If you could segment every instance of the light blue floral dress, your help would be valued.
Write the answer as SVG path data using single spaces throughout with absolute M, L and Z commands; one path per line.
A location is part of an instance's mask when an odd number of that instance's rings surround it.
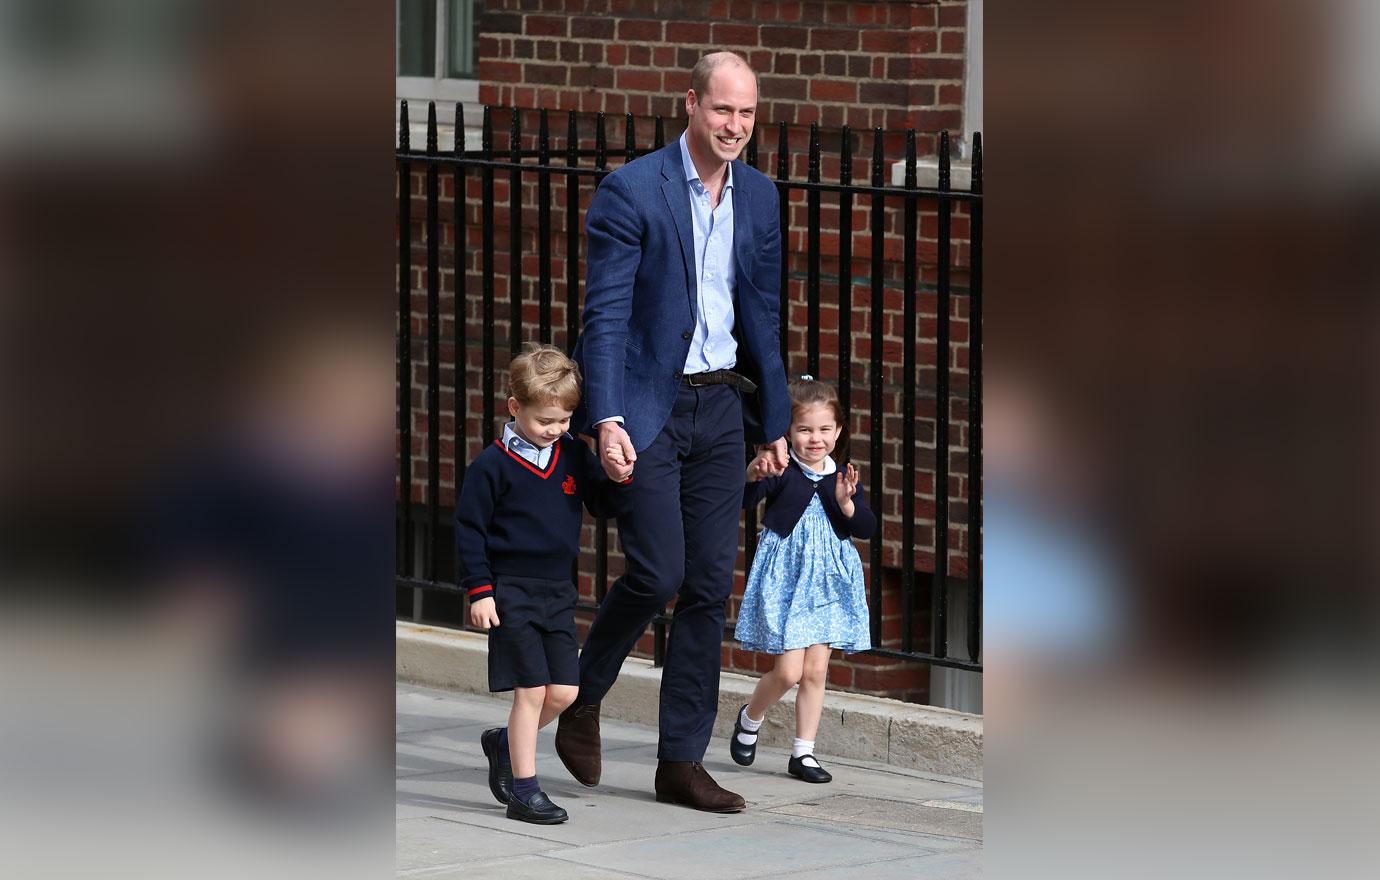
M 870 626 L 861 559 L 851 540 L 841 540 L 835 533 L 817 493 L 812 495 L 811 501 L 791 533 L 784 537 L 763 528 L 738 615 L 735 637 L 746 650 L 774 654 L 825 643 L 849 653 L 871 649 Z M 817 473 L 796 461 L 792 461 L 815 483 L 837 468 L 827 457 L 823 473 Z

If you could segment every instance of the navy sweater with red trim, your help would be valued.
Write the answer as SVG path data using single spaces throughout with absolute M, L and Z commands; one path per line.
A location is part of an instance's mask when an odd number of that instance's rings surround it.
M 506 575 L 567 580 L 579 550 L 582 504 L 595 516 L 617 516 L 624 490 L 608 478 L 599 461 L 584 442 L 566 434 L 559 439 L 544 472 L 497 442 L 485 448 L 467 468 L 456 512 L 455 529 L 461 584 L 473 599 L 491 595 L 495 575 Z

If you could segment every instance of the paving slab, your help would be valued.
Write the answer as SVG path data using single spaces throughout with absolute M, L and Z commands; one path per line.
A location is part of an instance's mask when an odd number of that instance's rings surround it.
M 434 817 L 399 819 L 396 834 L 396 866 L 400 874 L 421 869 L 457 865 L 473 861 L 487 861 L 510 854 L 522 854 L 561 848 L 563 844 L 522 835 L 488 835 L 476 833 L 477 829 Z
M 480 864 L 470 864 L 437 872 L 424 873 L 425 880 L 646 880 L 646 876 L 575 864 L 538 855 Z
M 442 690 L 401 685 L 396 688 L 395 707 L 395 728 L 399 735 L 465 725 L 493 726 L 505 723 L 510 704 L 494 699 L 456 701 L 452 693 Z
M 976 850 L 980 848 L 980 841 L 915 830 L 890 830 L 877 827 L 849 825 L 834 819 L 815 819 L 783 815 L 779 819 L 795 825 L 836 831 L 841 827 L 846 827 L 849 834 L 865 840 L 875 840 L 899 844 L 921 853 Z
M 965 809 L 885 799 L 847 795 L 837 795 L 809 803 L 795 803 L 775 807 L 773 811 L 781 814 L 813 818 L 825 818 L 842 823 L 902 830 L 919 830 L 935 834 L 981 840 L 983 814 Z
M 975 880 L 982 877 L 981 851 L 977 849 L 910 856 L 897 859 L 792 873 L 788 875 L 792 880 L 863 880 L 867 878 L 885 878 L 889 880 Z M 765 877 L 758 880 L 776 880 L 784 875 Z
M 640 872 L 654 865 L 657 877 L 666 880 L 700 880 L 705 877 L 727 877 L 773 875 L 823 867 L 840 867 L 856 863 L 854 852 L 857 842 L 844 827 L 836 830 L 804 827 L 787 822 L 770 821 L 751 826 L 737 825 L 728 828 L 664 834 L 653 838 L 582 847 L 551 854 L 552 858 L 610 870 Z M 916 854 L 917 847 L 875 840 L 866 846 L 874 859 L 899 858 Z

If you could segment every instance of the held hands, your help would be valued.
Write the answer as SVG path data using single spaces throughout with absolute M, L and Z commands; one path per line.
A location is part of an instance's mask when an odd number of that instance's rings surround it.
M 764 476 L 779 476 L 784 473 L 789 463 L 786 439 L 782 437 L 771 443 L 759 446 L 759 455 L 753 460 L 753 465 L 759 467 L 758 477 L 754 478 L 750 476 L 751 480 L 759 479 Z
M 851 518 L 855 510 L 855 506 L 852 497 L 856 493 L 859 479 L 858 474 L 851 462 L 844 471 L 838 471 L 835 483 L 835 496 L 839 506 L 844 515 Z
M 747 482 L 756 482 L 767 476 L 773 475 L 773 465 L 767 460 L 766 453 L 761 453 L 748 464 L 746 479 Z
M 501 625 L 497 614 L 495 600 L 490 596 L 471 602 L 469 615 L 471 624 L 481 629 L 487 630 Z
M 628 467 L 628 462 L 624 455 L 623 449 L 619 446 L 606 447 L 607 459 L 621 468 Z
M 631 476 L 637 456 L 630 439 L 621 425 L 616 422 L 605 422 L 598 425 L 597 441 L 599 458 L 607 475 L 616 482 L 623 482 Z

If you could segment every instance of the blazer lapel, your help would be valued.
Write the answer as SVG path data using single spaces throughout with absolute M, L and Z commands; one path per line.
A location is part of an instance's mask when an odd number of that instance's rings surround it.
M 734 249 L 736 276 L 740 284 L 746 279 L 751 284 L 753 271 L 757 265 L 756 234 L 747 205 L 747 199 L 743 197 L 743 188 L 735 186 L 733 198 L 734 228 Z M 745 166 L 736 159 L 733 163 L 735 180 L 742 180 Z
M 692 320 L 698 321 L 696 273 L 694 269 L 695 254 L 690 203 L 678 143 L 673 143 L 667 147 L 662 166 L 663 179 L 662 190 L 678 233 L 686 274 L 686 283 Z

